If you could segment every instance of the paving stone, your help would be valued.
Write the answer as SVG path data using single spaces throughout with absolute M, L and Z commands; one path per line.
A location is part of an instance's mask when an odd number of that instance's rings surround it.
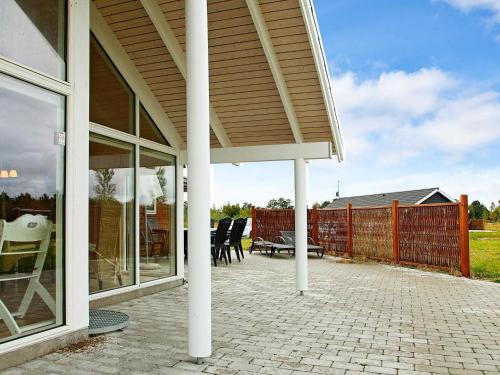
M 25 374 L 25 370 L 21 368 L 10 368 L 3 372 L 2 375 L 20 375 Z
M 300 363 L 305 364 L 316 366 L 325 367 L 329 367 L 332 365 L 333 361 L 322 359 L 317 359 L 313 358 L 303 357 L 303 358 L 300 362 Z

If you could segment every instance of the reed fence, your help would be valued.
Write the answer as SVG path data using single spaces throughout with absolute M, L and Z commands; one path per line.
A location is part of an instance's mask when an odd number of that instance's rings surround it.
M 312 225 L 318 227 L 317 236 L 313 236 L 313 239 L 319 244 L 324 247 L 326 253 L 342 255 L 348 255 L 348 246 L 347 239 L 348 241 L 347 224 L 347 211 L 344 209 L 322 209 L 320 210 L 311 210 L 317 212 L 317 221 Z
M 485 230 L 486 228 L 486 220 L 484 219 L 470 219 L 469 222 L 469 229 L 472 230 Z
M 392 259 L 392 237 L 391 214 L 391 207 L 379 207 L 366 209 L 356 208 L 352 209 L 352 256 L 361 256 L 370 258 L 383 260 Z
M 422 265 L 449 271 L 459 271 L 465 276 L 469 277 L 468 206 L 466 195 L 462 195 L 459 203 L 452 203 L 403 206 L 396 201 L 390 206 L 354 208 L 349 203 L 346 208 L 337 209 L 308 209 L 308 235 L 316 242 L 324 247 L 326 253 L 349 257 L 360 257 L 408 265 Z M 252 213 L 253 221 L 252 236 L 272 241 L 279 235 L 281 230 L 294 230 L 294 209 L 254 209 Z
M 258 214 L 258 218 L 252 221 L 253 226 L 252 231 L 253 234 L 258 233 L 258 237 L 271 241 L 273 241 L 276 237 L 281 235 L 280 231 L 295 231 L 295 213 L 294 209 L 257 209 Z M 308 236 L 312 236 L 311 210 L 308 210 Z

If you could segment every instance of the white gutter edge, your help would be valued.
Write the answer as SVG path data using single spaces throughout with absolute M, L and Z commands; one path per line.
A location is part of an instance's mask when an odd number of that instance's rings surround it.
M 345 157 L 344 145 L 342 132 L 335 105 L 332 89 L 331 81 L 328 69 L 322 41 L 314 8 L 313 0 L 300 0 L 300 5 L 313 54 L 322 90 L 326 108 L 334 140 L 336 155 L 339 162 L 343 161 Z

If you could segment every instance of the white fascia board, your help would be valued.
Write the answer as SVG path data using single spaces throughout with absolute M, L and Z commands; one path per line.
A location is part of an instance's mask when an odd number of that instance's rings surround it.
M 246 0 L 246 3 L 249 10 L 265 54 L 285 111 L 287 116 L 287 118 L 296 142 L 300 143 L 304 142 L 300 127 L 289 91 L 277 56 L 263 16 L 258 1 L 254 0 Z
M 211 164 L 258 162 L 294 160 L 298 158 L 302 158 L 307 160 L 320 159 L 332 159 L 332 146 L 330 142 L 315 142 L 313 143 L 289 144 L 270 145 L 248 146 L 224 148 L 215 148 L 211 149 L 210 160 Z M 187 159 L 187 155 L 186 151 L 181 151 L 180 156 L 180 163 L 185 164 Z
M 93 2 L 90 2 L 90 16 L 91 30 L 117 68 L 124 77 L 148 112 L 171 145 L 177 149 L 185 149 L 185 143 L 177 131 L 174 125 L 167 115 L 151 90 L 121 45 Z
M 423 202 L 433 195 L 440 190 L 436 188 L 436 189 L 433 190 L 428 194 L 416 202 L 415 205 L 421 204 Z
M 186 67 L 186 56 L 175 35 L 156 0 L 140 0 L 145 10 L 161 38 L 164 44 L 171 56 L 184 79 L 186 79 L 187 70 Z M 216 112 L 210 103 L 210 124 L 213 131 L 222 147 L 231 147 L 232 145 L 228 136 Z
M 439 193 L 452 202 L 456 202 L 457 200 L 453 198 L 438 188 L 436 188 L 430 193 L 415 203 L 415 205 L 417 205 L 421 204 L 436 193 Z
M 342 132 L 335 106 L 330 76 L 327 65 L 322 42 L 312 0 L 300 0 L 300 5 L 304 20 L 313 55 L 316 66 L 328 116 L 334 140 L 337 158 L 339 162 L 344 160 L 345 155 Z
M 438 187 L 437 192 L 438 192 L 444 196 L 448 199 L 453 202 L 458 202 L 458 199 L 456 199 L 452 197 L 451 196 L 440 189 Z

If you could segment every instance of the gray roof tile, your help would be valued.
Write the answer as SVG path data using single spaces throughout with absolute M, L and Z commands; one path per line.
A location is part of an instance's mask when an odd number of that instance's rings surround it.
M 426 189 L 421 189 L 405 191 L 356 196 L 339 198 L 335 200 L 329 205 L 326 207 L 331 208 L 345 208 L 350 201 L 354 207 L 383 206 L 391 205 L 393 200 L 398 200 L 400 204 L 407 205 L 413 205 L 439 188 L 424 188 Z

